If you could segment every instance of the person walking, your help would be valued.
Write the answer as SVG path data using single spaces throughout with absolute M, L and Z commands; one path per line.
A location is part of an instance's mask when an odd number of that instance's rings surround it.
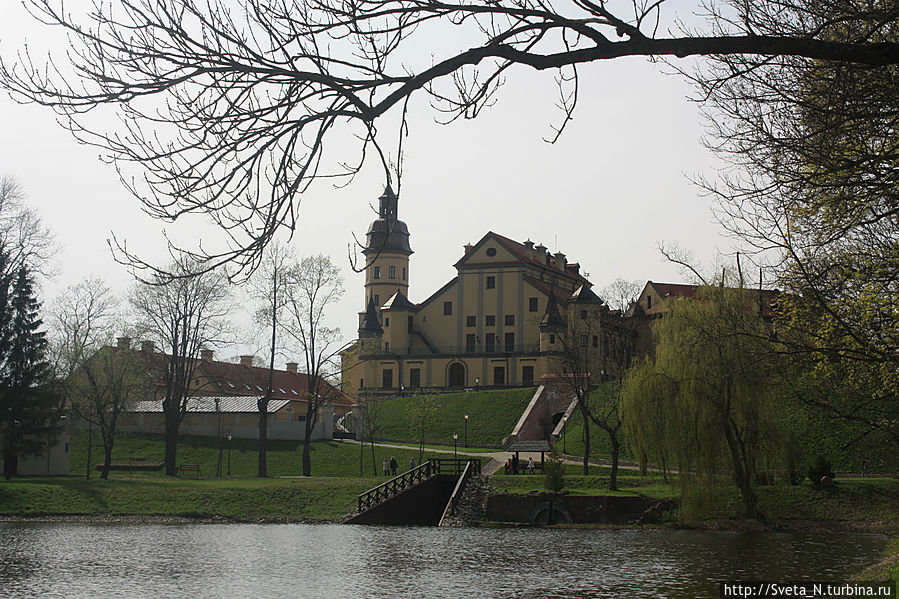
M 384 475 L 388 475 L 390 474 L 390 470 L 389 461 L 387 457 L 385 457 L 383 461 L 383 473 Z
M 390 468 L 391 474 L 392 476 L 396 476 L 397 472 L 398 464 L 394 456 L 391 456 L 390 461 Z
M 416 461 L 414 457 L 410 459 L 409 465 L 409 469 L 410 471 L 415 469 L 416 465 Z
M 533 474 L 535 469 L 535 463 L 533 457 L 534 456 L 531 456 L 528 463 L 527 468 L 527 474 Z

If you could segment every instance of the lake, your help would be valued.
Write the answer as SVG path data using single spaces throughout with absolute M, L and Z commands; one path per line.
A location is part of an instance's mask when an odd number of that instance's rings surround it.
M 536 528 L 473 529 L 374 527 L 322 524 L 102 524 L 0 523 L 0 596 L 101 598 L 336 597 L 371 598 L 466 597 L 472 598 L 718 597 L 718 580 L 821 581 L 842 582 L 879 558 L 888 540 L 876 535 L 811 533 L 760 533 L 705 531 L 540 529 Z

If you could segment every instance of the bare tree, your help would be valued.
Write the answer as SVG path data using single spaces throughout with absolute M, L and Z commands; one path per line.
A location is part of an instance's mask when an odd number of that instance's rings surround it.
M 708 2 L 678 13 L 673 2 L 635 0 L 613 7 L 607 2 L 576 1 L 561 8 L 540 0 L 500 0 L 465 2 L 387 0 L 374 2 L 251 0 L 234 7 L 222 0 L 139 0 L 95 1 L 79 12 L 57 0 L 25 0 L 34 17 L 67 32 L 69 44 L 64 56 L 51 57 L 49 66 L 22 48 L 15 62 L 0 64 L 0 78 L 16 99 L 50 106 L 79 140 L 99 146 L 122 168 L 123 178 L 150 214 L 169 221 L 190 213 L 208 214 L 229 236 L 226 248 L 190 248 L 210 269 L 230 259 L 242 270 L 258 266 L 264 247 L 282 227 L 293 231 L 302 194 L 316 177 L 353 176 L 372 153 L 400 192 L 387 148 L 397 143 L 393 164 L 400 164 L 409 100 L 419 93 L 428 96 L 442 121 L 474 117 L 493 102 L 503 81 L 518 65 L 555 75 L 560 112 L 549 141 L 557 139 L 571 119 L 578 101 L 579 65 L 621 57 L 750 56 L 766 60 L 782 56 L 878 66 L 899 64 L 899 44 L 878 34 L 895 26 L 899 9 L 889 3 L 851 3 L 840 0 L 780 2 L 776 0 Z M 325 146 L 332 137 L 353 137 L 360 140 L 353 153 L 323 164 Z M 105 130 L 87 116 L 105 105 L 121 119 L 116 131 Z M 675 24 L 701 11 L 706 23 L 693 32 Z M 379 120 L 393 112 L 400 118 L 398 128 L 388 133 L 378 129 Z M 136 163 L 144 176 L 131 178 L 127 165 Z M 124 259 L 141 262 L 120 246 Z M 840 12 L 829 10 L 834 4 L 849 7 Z
M 622 439 L 620 435 L 622 424 L 619 408 L 620 402 L 620 379 L 628 365 L 631 345 L 631 326 L 618 315 L 611 314 L 608 306 L 588 288 L 582 287 L 568 302 L 567 316 L 554 319 L 547 323 L 554 332 L 561 349 L 557 361 L 556 370 L 575 396 L 584 425 L 584 445 L 583 474 L 588 475 L 591 446 L 590 425 L 595 425 L 605 432 L 609 437 L 611 470 L 609 485 L 610 490 L 617 490 L 617 477 Z
M 118 302 L 104 282 L 98 278 L 91 278 L 70 286 L 56 297 L 51 309 L 52 318 L 51 343 L 58 378 L 64 381 L 64 387 L 76 386 L 74 375 L 85 362 L 102 348 L 104 342 L 112 338 L 115 333 L 113 322 Z M 88 442 L 86 468 L 86 477 L 90 478 L 93 446 L 94 414 L 98 412 L 103 423 L 100 429 L 113 430 L 112 436 L 103 431 L 104 447 L 111 449 L 114 439 L 115 422 L 118 417 L 118 408 L 111 414 L 107 414 L 108 398 L 100 394 L 89 394 L 103 399 L 95 407 L 91 397 L 86 397 L 81 388 L 77 393 L 67 388 L 66 392 L 73 415 L 85 421 L 88 426 Z M 95 378 L 88 375 L 88 380 Z
M 267 477 L 267 465 L 266 461 L 267 441 L 268 405 L 273 393 L 274 364 L 278 348 L 278 335 L 282 312 L 288 306 L 289 286 L 292 274 L 298 268 L 292 248 L 274 242 L 267 249 L 259 269 L 250 280 L 251 294 L 259 305 L 256 314 L 257 322 L 266 326 L 270 332 L 268 376 L 268 381 L 265 395 L 258 400 L 259 426 L 258 477 Z
M 53 273 L 51 261 L 59 249 L 53 234 L 40 218 L 37 212 L 25 203 L 25 193 L 19 182 L 13 176 L 5 175 L 0 178 L 0 245 L 8 251 L 7 268 L 13 271 L 26 264 L 33 273 L 45 275 Z
M 187 411 L 189 401 L 195 389 L 192 383 L 201 347 L 222 344 L 229 329 L 228 322 L 230 311 L 228 288 L 222 277 L 212 272 L 198 272 L 199 268 L 193 263 L 185 259 L 175 262 L 169 268 L 176 278 L 162 277 L 155 285 L 151 282 L 139 283 L 131 294 L 130 303 L 142 327 L 163 349 L 163 353 L 145 356 L 150 366 L 157 371 L 160 390 L 164 393 L 162 405 L 165 422 L 165 473 L 173 477 L 176 473 L 176 458 L 179 427 Z
M 303 443 L 302 472 L 304 476 L 311 476 L 310 450 L 313 432 L 322 406 L 336 399 L 336 390 L 324 380 L 336 366 L 336 358 L 342 346 L 340 329 L 327 327 L 325 323 L 325 311 L 339 301 L 344 292 L 343 283 L 339 270 L 327 256 L 320 254 L 303 258 L 291 274 L 287 288 L 287 319 L 284 324 L 284 329 L 302 351 L 307 382 L 306 397 L 305 433 Z
M 601 295 L 611 309 L 617 310 L 623 314 L 636 300 L 643 288 L 643 283 L 639 281 L 618 278 L 602 288 Z

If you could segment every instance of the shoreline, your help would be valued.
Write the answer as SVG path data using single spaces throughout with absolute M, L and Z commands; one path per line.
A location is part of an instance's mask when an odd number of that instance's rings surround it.
M 891 537 L 894 533 L 884 522 L 871 522 L 836 520 L 781 520 L 769 523 L 752 520 L 719 520 L 699 522 L 669 523 L 640 525 L 636 524 L 591 524 L 555 525 L 551 528 L 611 530 L 624 529 L 699 530 L 735 532 L 770 533 L 797 532 L 871 534 Z M 32 516 L 12 515 L 0 515 L 0 523 L 45 523 L 126 524 L 133 525 L 156 524 L 340 524 L 342 519 L 275 517 L 238 518 L 216 516 L 198 516 L 146 514 L 45 514 Z M 473 528 L 511 527 L 542 528 L 534 525 L 511 522 L 491 522 Z

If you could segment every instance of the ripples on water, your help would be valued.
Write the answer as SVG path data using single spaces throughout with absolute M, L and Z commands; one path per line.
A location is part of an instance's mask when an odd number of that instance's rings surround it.
M 52 598 L 56 597 L 99 598 L 124 597 L 256 598 L 261 597 L 369 598 L 422 597 L 455 598 L 718 597 L 717 581 L 732 579 L 789 581 L 814 580 L 841 582 L 878 558 L 887 541 L 871 535 L 849 535 L 709 532 L 705 531 L 405 528 L 322 525 L 113 525 L 16 523 L 0 525 L 0 596 Z

